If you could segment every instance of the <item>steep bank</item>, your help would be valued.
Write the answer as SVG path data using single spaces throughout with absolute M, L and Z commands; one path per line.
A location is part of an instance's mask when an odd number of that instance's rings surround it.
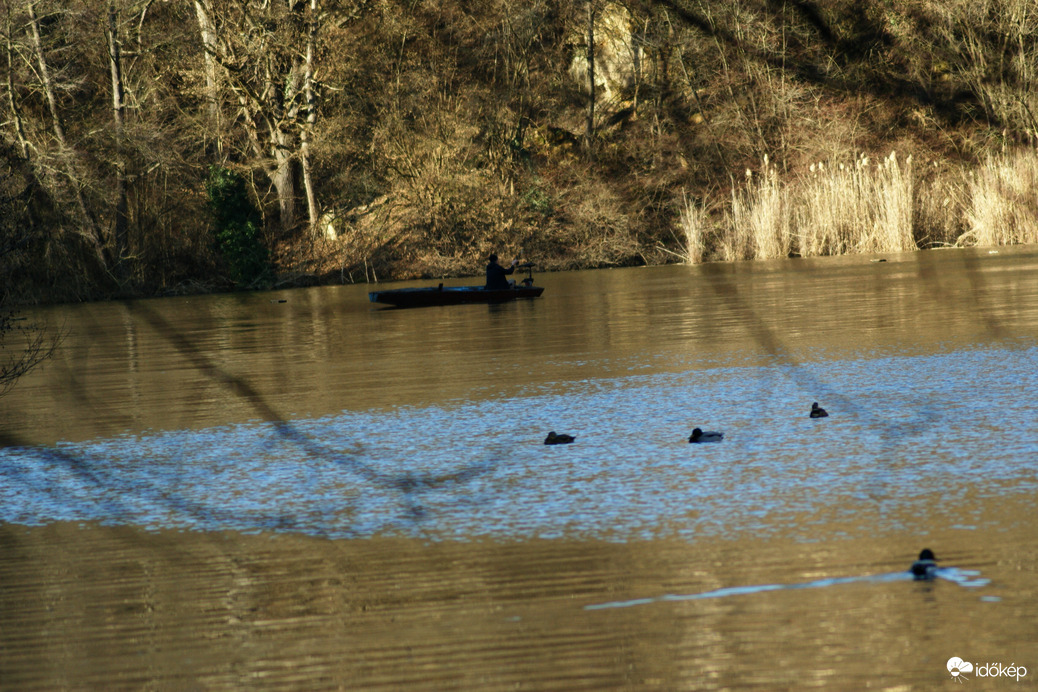
M 830 0 L 791 3 L 543 1 L 412 2 L 166 3 L 136 9 L 115 3 L 106 15 L 90 5 L 42 1 L 13 11 L 5 26 L 11 39 L 7 72 L 1 167 L 8 242 L 2 255 L 9 300 L 70 300 L 225 289 L 271 282 L 270 275 L 242 276 L 229 255 L 254 236 L 231 234 L 217 244 L 213 199 L 206 189 L 213 165 L 239 176 L 258 213 L 254 235 L 273 264 L 273 281 L 288 284 L 478 274 L 489 251 L 534 258 L 546 269 L 892 250 L 958 244 L 1036 242 L 1035 163 L 1038 57 L 1031 5 L 1019 0 L 983 4 Z

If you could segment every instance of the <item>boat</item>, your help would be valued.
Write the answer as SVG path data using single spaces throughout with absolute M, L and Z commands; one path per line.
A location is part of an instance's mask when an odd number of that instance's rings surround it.
M 369 292 L 369 300 L 374 303 L 386 304 L 399 308 L 406 308 L 479 303 L 501 303 L 523 298 L 537 298 L 544 292 L 544 287 L 534 286 L 532 270 L 535 265 L 531 263 L 517 265 L 527 271 L 527 277 L 505 289 L 487 289 L 483 286 L 460 286 L 446 287 L 441 283 L 435 287 L 416 287 Z

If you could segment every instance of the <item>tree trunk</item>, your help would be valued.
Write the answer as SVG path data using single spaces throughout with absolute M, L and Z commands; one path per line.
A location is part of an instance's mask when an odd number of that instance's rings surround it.
M 116 143 L 116 163 L 114 235 L 116 250 L 116 260 L 121 267 L 123 258 L 128 255 L 127 228 L 127 191 L 124 137 L 124 90 L 120 43 L 118 37 L 118 14 L 114 0 L 109 0 L 108 15 L 108 42 L 112 97 L 113 125 Z
M 275 166 L 269 174 L 278 196 L 281 229 L 285 231 L 291 230 L 295 224 L 296 187 L 293 166 L 292 146 L 294 137 L 278 128 L 272 135 L 272 141 L 271 145 Z
M 219 106 L 217 68 L 217 37 L 211 13 L 202 0 L 195 0 L 195 9 L 204 52 L 205 96 L 208 113 L 209 126 L 213 134 L 213 144 L 217 158 L 223 160 L 223 152 L 222 119 Z
M 7 66 L 6 75 L 6 83 L 8 94 L 8 104 L 16 137 L 22 157 L 28 161 L 29 155 L 29 147 L 25 134 L 23 121 L 15 93 L 14 79 L 13 75 L 14 67 L 14 51 L 12 41 L 13 30 L 10 7 L 6 6 L 7 12 L 5 28 Z
M 315 77 L 317 54 L 316 39 L 319 25 L 318 0 L 287 0 L 280 10 L 279 3 L 239 1 L 234 3 L 193 0 L 206 54 L 212 61 L 212 69 L 220 68 L 220 84 L 214 72 L 207 72 L 211 118 L 219 117 L 218 88 L 227 88 L 233 93 L 240 109 L 235 120 L 243 127 L 253 158 L 247 165 L 262 168 L 277 195 L 281 229 L 293 230 L 297 221 L 299 173 L 305 194 L 310 227 L 317 227 L 319 212 L 312 175 L 311 140 L 317 116 Z M 291 36 L 302 36 L 304 45 L 284 42 L 285 34 L 277 32 L 279 22 L 289 22 L 303 32 L 285 32 Z
M 317 0 L 310 0 L 310 16 L 307 23 L 307 37 L 305 57 L 304 88 L 305 107 L 307 112 L 306 121 L 301 129 L 300 142 L 300 157 L 309 221 L 309 229 L 312 234 L 316 233 L 319 221 L 318 217 L 319 213 L 312 182 L 309 140 L 316 121 L 316 102 L 313 83 L 315 46 L 317 30 Z
M 28 0 L 27 7 L 30 20 L 30 26 L 33 39 L 40 79 L 43 87 L 48 104 L 55 136 L 62 148 L 66 147 L 66 140 L 64 130 L 62 125 L 43 47 L 39 27 L 39 21 L 35 11 L 35 0 Z

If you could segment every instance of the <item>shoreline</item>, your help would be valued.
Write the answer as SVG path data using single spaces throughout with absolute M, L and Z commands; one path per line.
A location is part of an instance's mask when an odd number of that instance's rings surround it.
M 399 274 L 386 279 L 346 280 L 342 276 L 336 277 L 334 269 L 319 273 L 292 269 L 277 275 L 270 286 L 263 286 L 228 288 L 225 282 L 208 284 L 196 280 L 188 281 L 163 291 L 117 293 L 106 297 L 86 298 L 79 300 L 47 300 L 37 297 L 30 300 L 11 300 L 8 306 L 15 313 L 36 307 L 48 307 L 92 303 L 107 303 L 131 300 L 137 300 L 293 290 L 313 287 L 359 285 L 378 286 L 407 282 L 457 280 L 483 280 L 480 273 L 449 272 L 438 275 L 416 272 Z M 987 250 L 987 254 L 996 254 L 1001 250 L 1015 248 L 1038 248 L 1036 243 L 1012 243 L 997 245 L 972 245 L 968 246 L 940 245 L 925 248 L 891 251 L 846 252 L 837 254 L 809 255 L 792 254 L 784 257 L 765 257 L 738 259 L 713 259 L 696 262 L 674 262 L 616 264 L 568 263 L 559 258 L 546 263 L 547 269 L 535 269 L 535 277 L 566 271 L 593 271 L 639 267 L 647 268 L 680 265 L 690 266 L 728 264 L 776 260 L 863 257 L 886 255 L 912 255 L 920 252 L 937 251 Z M 870 260 L 874 262 L 887 262 L 886 258 Z

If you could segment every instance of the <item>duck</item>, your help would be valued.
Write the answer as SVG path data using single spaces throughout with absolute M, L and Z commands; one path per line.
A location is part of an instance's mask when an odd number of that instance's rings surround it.
M 933 552 L 929 549 L 923 549 L 920 553 L 918 559 L 911 565 L 910 570 L 915 580 L 930 580 L 936 577 L 937 561 Z
M 811 407 L 810 416 L 812 418 L 816 418 L 827 417 L 829 415 L 825 409 L 820 407 L 817 402 L 813 402 Z
M 712 431 L 704 431 L 697 427 L 693 430 L 691 435 L 689 438 L 689 443 L 700 443 L 721 442 L 723 438 L 724 434 L 720 432 Z
M 558 434 L 554 431 L 550 431 L 545 439 L 544 444 L 547 445 L 568 444 L 574 442 L 575 438 L 574 436 L 566 434 Z

